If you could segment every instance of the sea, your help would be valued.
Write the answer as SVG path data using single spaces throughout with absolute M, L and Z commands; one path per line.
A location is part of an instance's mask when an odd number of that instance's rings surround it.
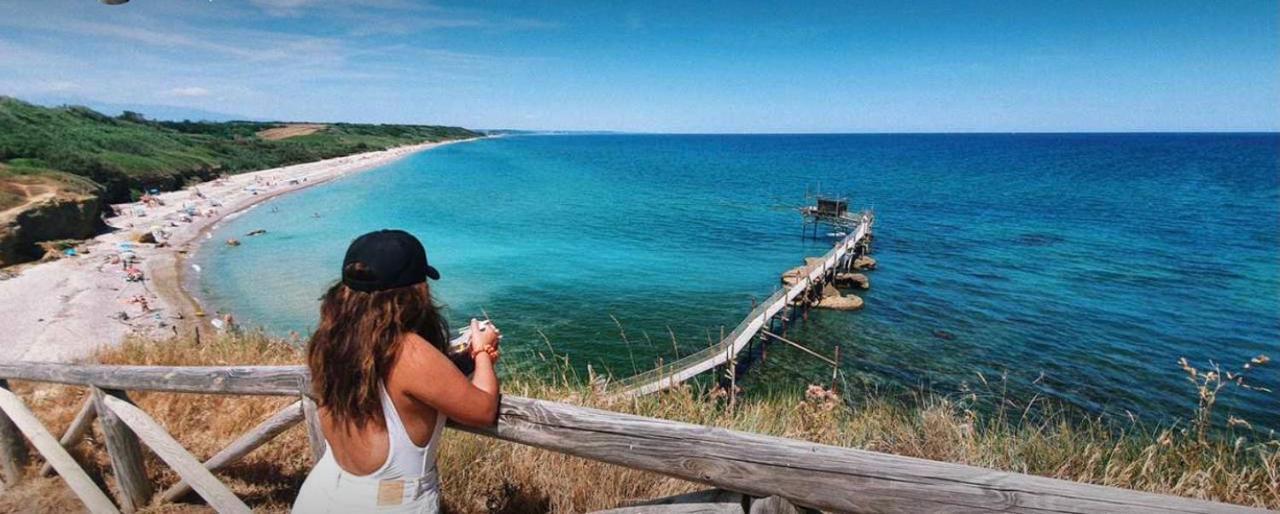
M 345 246 L 359 234 L 395 227 L 417 234 L 443 277 L 430 285 L 455 327 L 488 316 L 505 332 L 503 366 L 509 371 L 551 370 L 564 361 L 575 371 L 625 376 L 709 345 L 778 287 L 780 273 L 830 249 L 834 234 L 805 238 L 798 209 L 820 194 L 848 197 L 853 210 L 872 209 L 876 216 L 873 256 L 880 262 L 858 312 L 814 311 L 788 331 L 794 341 L 827 356 L 840 349 L 839 387 L 851 396 L 867 391 L 915 397 L 922 392 L 959 399 L 980 396 L 1056 403 L 1087 414 L 1167 425 L 1192 417 L 1198 396 L 1179 359 L 1196 368 L 1244 373 L 1244 384 L 1280 392 L 1280 362 L 1242 367 L 1261 354 L 1280 359 L 1280 134 L 1141 134 L 517 135 L 449 145 L 267 202 L 219 225 L 196 256 L 198 296 L 241 324 L 304 340 L 317 321 L 319 296 L 337 279 Z M 774 391 L 832 382 L 831 366 L 787 345 L 772 344 L 738 383 L 746 391 Z M 1280 429 L 1280 395 L 1234 386 L 1221 390 L 1219 412 L 1246 420 L 1259 430 Z M 217 243 L 230 237 L 244 242 L 236 248 Z

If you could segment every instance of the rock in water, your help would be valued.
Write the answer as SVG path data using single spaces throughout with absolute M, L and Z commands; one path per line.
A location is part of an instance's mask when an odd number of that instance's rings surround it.
M 853 263 L 853 268 L 857 270 L 866 270 L 875 269 L 877 264 L 875 259 L 866 255 L 862 255 L 855 259 Z
M 859 273 L 838 273 L 835 277 L 835 284 L 839 287 L 854 287 L 865 290 L 869 288 L 869 279 L 865 274 Z
M 804 265 L 793 268 L 783 273 L 781 277 L 782 283 L 786 286 L 793 286 L 801 282 L 813 269 L 821 264 L 823 259 L 819 257 L 806 257 Z
M 822 298 L 833 297 L 837 297 L 841 295 L 840 291 L 835 287 L 829 283 L 824 285 L 822 291 Z
M 818 302 L 817 307 L 822 308 L 835 310 L 850 311 L 860 310 L 864 305 L 863 298 L 850 294 L 848 295 L 840 295 L 824 297 Z
M 781 277 L 781 281 L 785 286 L 790 287 L 799 283 L 807 273 L 809 268 L 805 266 L 799 266 L 783 273 Z

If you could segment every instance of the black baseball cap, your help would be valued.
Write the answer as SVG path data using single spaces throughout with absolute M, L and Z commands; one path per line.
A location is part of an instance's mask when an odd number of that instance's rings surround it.
M 439 280 L 439 272 L 428 264 L 425 249 L 417 238 L 405 231 L 384 229 L 362 235 L 354 240 L 348 248 L 343 263 L 342 283 L 353 290 L 364 292 L 380 291 L 424 283 L 428 277 L 434 280 Z M 362 264 L 358 270 L 350 266 L 357 263 Z

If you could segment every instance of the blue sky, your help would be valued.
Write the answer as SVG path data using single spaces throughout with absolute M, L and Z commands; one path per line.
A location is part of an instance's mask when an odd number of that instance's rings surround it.
M 468 127 L 686 132 L 776 132 L 1280 130 L 1280 2 L 1237 0 L 1218 2 L 1151 1 L 863 2 L 471 2 L 455 5 L 397 0 L 139 0 L 113 7 L 91 0 L 0 2 L 0 93 L 27 98 L 71 98 L 102 103 L 167 105 L 267 119 L 460 124 Z

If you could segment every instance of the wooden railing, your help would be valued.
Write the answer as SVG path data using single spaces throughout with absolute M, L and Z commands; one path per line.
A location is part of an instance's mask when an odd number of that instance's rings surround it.
M 118 512 L 116 504 L 97 486 L 66 450 L 98 419 L 118 486 L 119 510 L 132 511 L 156 501 L 171 501 L 192 488 L 219 512 L 247 512 L 249 508 L 212 474 L 245 455 L 298 422 L 306 421 L 315 457 L 324 452 L 312 401 L 307 396 L 307 370 L 296 366 L 183 367 L 95 366 L 31 363 L 0 363 L 0 471 L 11 485 L 25 465 L 26 449 L 18 433 L 24 435 L 92 512 Z M 1242 507 L 871 452 L 625 414 L 514 396 L 503 396 L 497 425 L 486 429 L 455 427 L 469 432 L 604 462 L 663 474 L 757 497 L 782 497 L 799 506 L 832 511 L 869 512 L 957 512 L 962 511 L 1163 513 L 1168 512 L 1262 512 Z M 147 414 L 128 401 L 126 391 L 245 395 L 279 395 L 299 398 L 201 464 Z M 61 440 L 55 439 L 17 395 L 8 390 L 8 380 L 60 383 L 87 387 L 92 394 Z M 184 480 L 156 497 L 142 470 L 141 445 L 150 448 Z

